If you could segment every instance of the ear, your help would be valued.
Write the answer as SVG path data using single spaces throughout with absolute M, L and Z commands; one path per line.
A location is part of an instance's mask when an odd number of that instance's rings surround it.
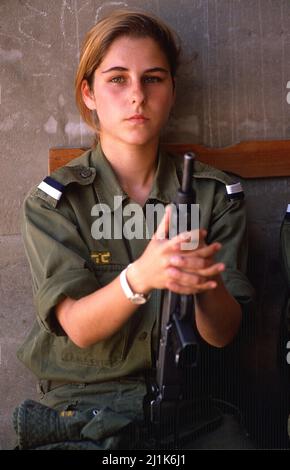
M 84 102 L 88 109 L 93 110 L 97 109 L 96 108 L 95 99 L 94 100 L 94 95 L 90 88 L 87 80 L 83 80 L 81 86 L 81 90 L 82 98 Z

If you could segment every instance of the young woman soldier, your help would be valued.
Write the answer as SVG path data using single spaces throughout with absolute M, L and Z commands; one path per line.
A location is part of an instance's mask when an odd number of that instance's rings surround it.
M 143 423 L 143 401 L 146 394 L 146 375 L 154 368 L 158 346 L 158 331 L 160 312 L 160 293 L 163 288 L 179 294 L 194 294 L 196 325 L 202 342 L 219 348 L 231 343 L 239 329 L 243 307 L 251 298 L 251 288 L 245 276 L 247 249 L 244 204 L 241 198 L 229 199 L 227 191 L 233 183 L 227 175 L 199 163 L 195 167 L 193 183 L 200 209 L 199 246 L 193 250 L 183 250 L 184 233 L 167 239 L 171 209 L 166 209 L 164 217 L 151 239 L 130 239 L 122 232 L 122 237 L 99 237 L 92 230 L 94 208 L 98 203 L 111 210 L 108 224 L 115 212 L 114 198 L 118 197 L 124 214 L 132 202 L 144 209 L 148 203 L 167 205 L 173 200 L 180 183 L 180 157 L 170 156 L 160 148 L 160 133 L 167 121 L 175 99 L 175 83 L 180 51 L 174 33 L 160 20 L 147 13 L 125 10 L 115 12 L 100 21 L 88 32 L 82 50 L 76 78 L 76 98 L 83 120 L 95 130 L 98 140 L 97 146 L 47 178 L 27 196 L 24 207 L 23 236 L 32 274 L 38 321 L 18 355 L 38 377 L 42 403 L 61 412 L 71 411 L 75 418 L 86 412 L 93 431 L 88 435 L 82 431 L 78 444 L 69 444 L 74 448 L 117 448 L 125 445 L 123 440 L 128 433 L 122 431 L 129 422 Z M 206 421 L 220 422 L 221 412 L 202 396 Z M 229 443 L 229 447 L 250 446 L 240 429 Z M 130 447 L 140 446 L 140 435 L 134 432 L 130 437 Z M 193 417 L 193 429 L 202 430 L 201 417 Z M 68 447 L 56 438 L 52 448 Z M 195 403 L 202 402 L 191 384 Z M 205 445 L 197 441 L 190 446 Z

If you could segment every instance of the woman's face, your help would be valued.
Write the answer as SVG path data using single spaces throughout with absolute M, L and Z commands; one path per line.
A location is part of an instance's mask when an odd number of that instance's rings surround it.
M 167 58 L 156 42 L 150 38 L 133 38 L 124 36 L 116 39 L 112 44 L 101 64 L 95 71 L 92 91 L 90 91 L 87 82 L 83 82 L 82 88 L 83 98 L 88 108 L 97 112 L 100 124 L 100 138 L 109 141 L 121 142 L 133 145 L 144 145 L 158 140 L 160 132 L 167 120 L 174 101 L 174 88 Z

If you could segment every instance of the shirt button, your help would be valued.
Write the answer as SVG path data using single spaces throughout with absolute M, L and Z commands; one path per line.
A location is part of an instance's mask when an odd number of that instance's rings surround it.
M 92 174 L 92 170 L 89 168 L 83 168 L 80 172 L 80 176 L 83 178 L 87 178 L 91 176 Z
M 145 340 L 147 337 L 147 332 L 142 332 L 139 336 L 138 340 L 139 339 L 141 341 Z

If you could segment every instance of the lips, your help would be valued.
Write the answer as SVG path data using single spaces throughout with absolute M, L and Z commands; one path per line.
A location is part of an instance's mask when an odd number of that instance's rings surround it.
M 144 122 L 148 120 L 150 120 L 144 116 L 140 114 L 135 114 L 137 115 L 134 115 L 127 119 L 128 121 L 137 122 Z

